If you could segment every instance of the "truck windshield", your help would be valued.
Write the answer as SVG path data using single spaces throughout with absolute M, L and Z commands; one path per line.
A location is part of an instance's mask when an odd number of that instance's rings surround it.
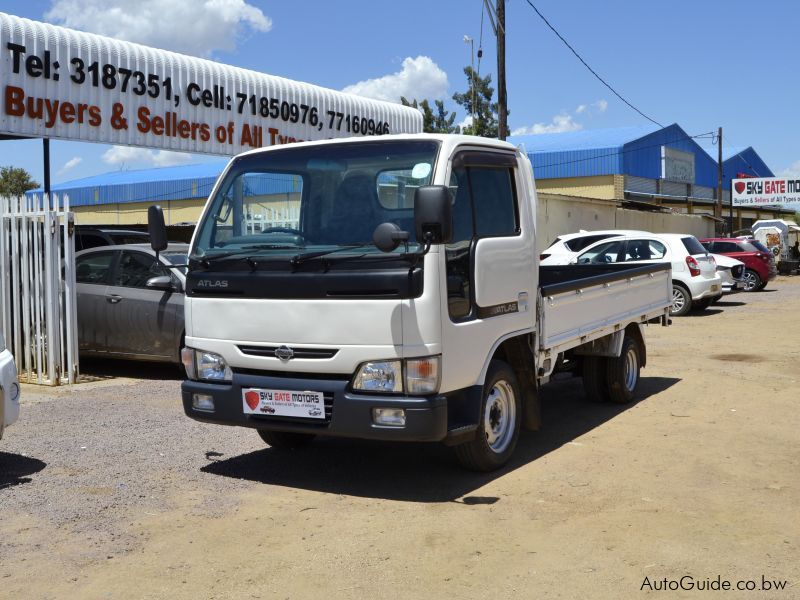
M 250 256 L 284 259 L 312 252 L 329 255 L 328 251 L 335 252 L 334 256 L 381 253 L 372 243 L 373 232 L 380 223 L 393 222 L 411 234 L 409 248 L 412 252 L 418 249 L 414 233 L 413 201 L 416 188 L 430 184 L 439 144 L 431 141 L 406 141 L 388 142 L 383 139 L 380 143 L 370 142 L 291 147 L 238 157 L 232 163 L 199 225 L 191 257 L 205 259 Z M 406 249 L 402 245 L 394 252 L 401 253 Z

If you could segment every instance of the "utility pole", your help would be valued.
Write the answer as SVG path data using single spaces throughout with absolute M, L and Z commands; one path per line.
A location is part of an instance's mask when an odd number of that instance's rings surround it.
M 497 0 L 496 10 L 497 26 L 496 30 L 497 42 L 498 84 L 498 139 L 505 140 L 508 134 L 507 117 L 506 81 L 505 72 L 505 0 Z
M 715 217 L 722 218 L 723 196 L 723 191 L 722 187 L 723 181 L 723 163 L 722 140 L 722 127 L 718 127 L 717 143 L 718 147 L 718 174 L 717 197 L 715 212 Z M 732 233 L 732 223 L 730 223 L 731 229 L 729 232 L 729 237 Z

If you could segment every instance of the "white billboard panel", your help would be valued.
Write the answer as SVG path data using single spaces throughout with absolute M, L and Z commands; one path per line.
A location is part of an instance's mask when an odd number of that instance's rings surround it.
M 199 153 L 231 155 L 253 148 L 305 140 L 422 132 L 422 117 L 418 110 L 393 103 L 378 101 L 167 51 L 28 20 L 0 12 L 0 91 L 3 105 L 0 114 L 0 134 L 88 141 Z
M 731 201 L 734 206 L 755 206 L 778 205 L 787 206 L 791 208 L 800 208 L 800 179 L 770 177 L 772 178 L 754 178 L 732 179 Z

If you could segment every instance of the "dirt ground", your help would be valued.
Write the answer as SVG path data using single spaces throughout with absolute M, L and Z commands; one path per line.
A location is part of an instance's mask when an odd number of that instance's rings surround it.
M 511 466 L 495 474 L 477 475 L 462 471 L 446 447 L 324 440 L 292 453 L 268 449 L 252 431 L 199 424 L 182 415 L 177 374 L 171 369 L 143 369 L 144 379 L 115 379 L 55 392 L 25 386 L 21 418 L 0 443 L 0 598 L 189 598 L 628 598 L 644 596 L 697 597 L 698 587 L 727 583 L 756 589 L 716 594 L 726 598 L 800 598 L 800 420 L 798 412 L 800 276 L 773 282 L 765 292 L 731 296 L 707 311 L 676 319 L 670 328 L 652 326 L 647 330 L 648 359 L 637 402 L 625 407 L 587 404 L 578 378 L 555 382 L 544 388 L 544 430 L 523 435 Z M 657 592 L 681 581 L 694 590 Z

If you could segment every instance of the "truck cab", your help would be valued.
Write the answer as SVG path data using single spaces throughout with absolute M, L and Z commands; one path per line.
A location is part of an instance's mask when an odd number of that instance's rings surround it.
M 471 468 L 486 470 L 505 464 L 513 451 L 522 424 L 538 427 L 537 387 L 579 345 L 592 361 L 618 359 L 633 343 L 634 388 L 645 356 L 640 324 L 666 316 L 670 302 L 668 266 L 581 269 L 598 288 L 596 298 L 629 290 L 635 306 L 617 302 L 592 312 L 577 302 L 587 287 L 564 285 L 567 269 L 547 274 L 551 293 L 542 297 L 536 242 L 536 192 L 528 157 L 508 143 L 474 137 L 420 134 L 302 143 L 253 151 L 233 158 L 215 186 L 192 239 L 186 285 L 186 346 L 182 354 L 188 377 L 181 388 L 185 412 L 196 420 L 255 428 L 270 446 L 293 446 L 323 435 L 407 441 L 441 441 L 456 446 L 460 460 Z M 604 365 L 602 377 L 592 375 L 594 384 L 611 391 Z M 549 311 L 553 316 L 547 329 L 542 323 Z

